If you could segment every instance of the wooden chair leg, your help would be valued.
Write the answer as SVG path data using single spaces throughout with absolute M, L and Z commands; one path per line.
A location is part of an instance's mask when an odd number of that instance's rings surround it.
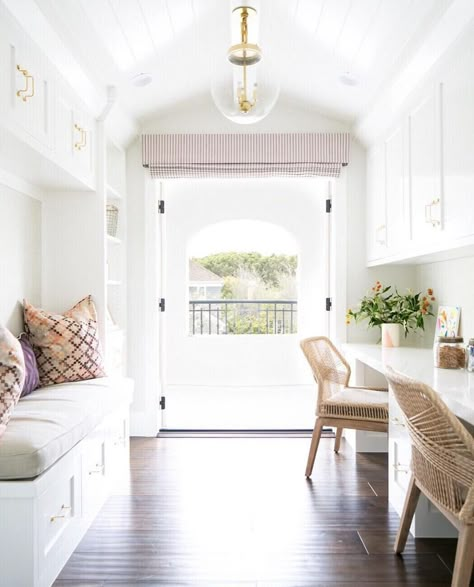
M 336 433 L 335 443 L 334 450 L 337 454 L 339 452 L 342 434 L 343 432 L 343 428 L 337 428 Z
M 310 449 L 307 462 L 306 470 L 305 474 L 307 478 L 311 476 L 316 455 L 320 439 L 320 436 L 323 425 L 323 423 L 320 419 L 316 419 L 311 442 Z
M 420 490 L 415 483 L 415 477 L 412 475 L 410 480 L 408 489 L 405 500 L 399 528 L 394 547 L 395 553 L 399 554 L 403 552 L 408 536 L 413 517 L 415 512 L 420 494 Z
M 452 581 L 451 587 L 469 587 L 474 561 L 474 525 L 464 525 L 460 530 L 459 535 Z

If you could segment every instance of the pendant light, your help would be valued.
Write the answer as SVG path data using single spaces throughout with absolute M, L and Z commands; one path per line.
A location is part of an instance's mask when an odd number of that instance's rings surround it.
M 232 43 L 226 54 L 219 57 L 211 89 L 214 102 L 223 115 L 236 123 L 249 124 L 256 122 L 264 118 L 272 109 L 277 99 L 279 92 L 279 85 L 276 80 L 270 60 L 266 54 L 264 55 L 258 43 L 258 16 L 256 8 L 246 5 L 239 5 L 231 11 L 231 36 Z

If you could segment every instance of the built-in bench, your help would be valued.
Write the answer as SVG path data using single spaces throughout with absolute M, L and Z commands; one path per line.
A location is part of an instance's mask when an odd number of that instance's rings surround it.
M 133 382 L 125 378 L 104 378 L 44 387 L 20 400 L 0 442 L 0 587 L 49 587 L 55 579 L 78 544 L 109 494 L 111 486 L 128 469 L 129 455 L 129 406 L 132 400 Z

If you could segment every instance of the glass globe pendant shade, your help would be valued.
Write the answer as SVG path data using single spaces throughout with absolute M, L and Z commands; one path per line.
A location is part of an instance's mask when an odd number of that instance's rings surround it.
M 211 84 L 211 92 L 213 100 L 218 109 L 225 117 L 238 124 L 251 124 L 259 121 L 266 117 L 274 106 L 279 95 L 279 84 L 271 63 L 266 56 L 262 56 L 261 60 L 251 65 L 235 65 L 228 60 L 225 54 L 218 60 Z
M 257 10 L 249 5 L 239 5 L 232 10 L 231 19 L 231 34 L 232 44 L 225 53 L 218 52 L 218 59 L 211 86 L 211 91 L 214 102 L 222 114 L 234 122 L 241 124 L 252 124 L 262 119 L 272 110 L 279 93 L 279 87 L 270 61 L 267 56 L 263 56 L 262 51 L 257 41 L 258 33 Z

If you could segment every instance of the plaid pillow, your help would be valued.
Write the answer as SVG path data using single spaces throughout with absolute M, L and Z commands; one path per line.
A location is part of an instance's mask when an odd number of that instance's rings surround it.
M 25 377 L 25 368 L 23 352 L 19 342 L 11 332 L 0 325 L 0 437 L 3 435 L 14 408 L 20 397 Z
M 79 302 L 71 309 L 63 314 L 51 314 L 41 309 L 36 308 L 25 301 L 24 308 L 25 329 L 29 339 L 35 351 L 41 386 L 46 385 L 85 380 L 105 376 L 100 342 L 98 334 L 98 328 L 96 311 L 90 295 Z

